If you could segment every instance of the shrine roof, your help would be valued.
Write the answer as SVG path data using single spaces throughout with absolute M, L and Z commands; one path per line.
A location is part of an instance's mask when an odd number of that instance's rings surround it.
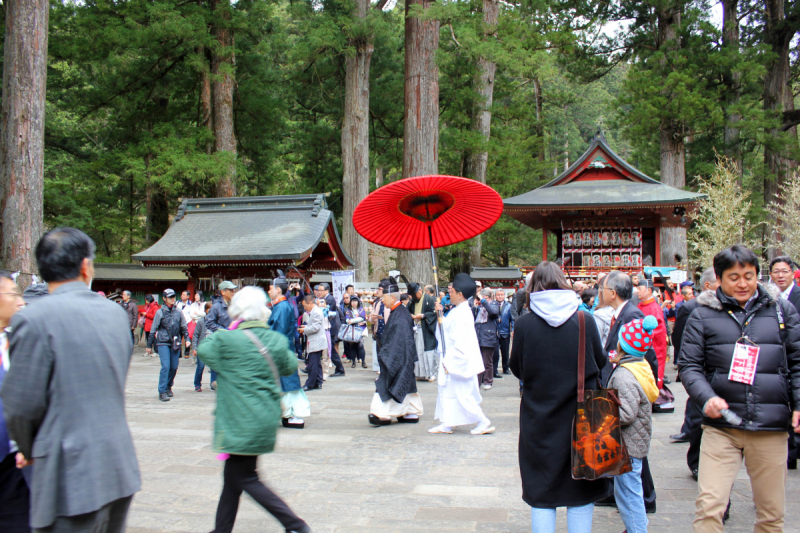
M 589 147 L 577 161 L 560 175 L 548 183 L 526 193 L 504 200 L 506 211 L 513 216 L 514 208 L 546 210 L 552 209 L 595 208 L 609 209 L 641 206 L 660 207 L 685 205 L 690 207 L 705 196 L 701 194 L 672 187 L 649 177 L 628 163 L 611 149 L 602 133 L 597 133 L 594 137 Z
M 504 281 L 508 280 L 513 281 L 519 280 L 523 278 L 523 274 L 518 267 L 473 267 L 470 274 L 473 279 L 481 281 L 487 280 Z
M 334 263 L 340 268 L 352 267 L 353 261 L 342 248 L 332 213 L 328 210 L 324 194 L 305 195 L 196 199 L 188 199 L 183 201 L 173 222 L 162 238 L 151 247 L 133 256 L 133 260 L 142 262 L 146 266 L 153 264 L 196 265 L 239 262 L 243 264 L 298 263 L 309 258 L 321 243 L 325 243 L 319 259 Z

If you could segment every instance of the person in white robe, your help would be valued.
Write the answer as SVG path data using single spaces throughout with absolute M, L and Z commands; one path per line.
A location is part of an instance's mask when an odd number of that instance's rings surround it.
M 449 288 L 450 301 L 454 306 L 443 321 L 444 343 L 440 337 L 440 333 L 437 328 L 438 347 L 440 358 L 438 381 L 439 385 L 435 417 L 441 424 L 430 429 L 428 433 L 440 433 L 451 434 L 456 426 L 478 424 L 470 433 L 474 435 L 494 433 L 495 429 L 480 407 L 482 400 L 476 376 L 485 370 L 474 325 L 474 318 L 468 300 L 476 291 L 476 285 L 470 276 L 464 273 L 459 273 L 454 280 L 453 286 Z M 441 311 L 443 307 L 437 303 L 437 311 Z

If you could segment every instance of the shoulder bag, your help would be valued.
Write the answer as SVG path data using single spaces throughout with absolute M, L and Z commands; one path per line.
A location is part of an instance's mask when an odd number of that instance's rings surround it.
M 579 311 L 579 345 L 578 362 L 577 407 L 572 426 L 571 461 L 573 480 L 595 480 L 606 477 L 611 477 L 630 472 L 632 468 L 628 452 L 622 437 L 619 418 L 619 401 L 616 389 L 585 390 L 585 347 L 586 341 L 584 312 Z
M 272 356 L 268 349 L 253 332 L 247 329 L 243 329 L 242 331 L 256 347 L 261 355 L 264 357 L 271 369 L 275 382 L 277 385 L 281 396 L 283 396 L 283 389 L 281 385 L 280 374 Z

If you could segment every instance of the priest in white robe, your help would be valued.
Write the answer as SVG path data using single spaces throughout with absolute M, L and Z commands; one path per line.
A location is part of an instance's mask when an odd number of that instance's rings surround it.
M 480 407 L 482 399 L 479 388 L 477 376 L 485 370 L 474 325 L 474 317 L 468 301 L 476 292 L 476 284 L 470 276 L 460 272 L 454 279 L 453 286 L 448 289 L 451 301 L 454 307 L 443 320 L 444 342 L 439 338 L 440 334 L 437 328 L 438 349 L 440 354 L 440 362 L 438 378 L 439 385 L 435 417 L 441 424 L 430 429 L 428 433 L 453 433 L 453 428 L 462 425 L 479 424 L 469 433 L 478 435 L 494 433 L 495 429 Z M 437 312 L 442 310 L 441 305 L 437 304 Z

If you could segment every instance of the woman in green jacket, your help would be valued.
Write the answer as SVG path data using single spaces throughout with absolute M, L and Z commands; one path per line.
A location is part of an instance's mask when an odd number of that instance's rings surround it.
M 241 492 L 246 492 L 257 502 L 279 520 L 288 533 L 310 533 L 310 527 L 292 511 L 282 499 L 260 482 L 256 469 L 258 455 L 273 452 L 281 414 L 281 386 L 278 374 L 288 377 L 296 371 L 297 359 L 285 336 L 268 328 L 265 319 L 267 313 L 265 292 L 257 287 L 245 287 L 232 298 L 228 311 L 233 322 L 228 330 L 219 330 L 201 342 L 197 350 L 198 358 L 217 372 L 217 403 L 215 414 L 214 451 L 227 456 L 224 469 L 224 485 L 217 509 L 215 533 L 228 533 L 232 531 L 238 508 Z M 262 346 L 269 355 L 261 355 Z

